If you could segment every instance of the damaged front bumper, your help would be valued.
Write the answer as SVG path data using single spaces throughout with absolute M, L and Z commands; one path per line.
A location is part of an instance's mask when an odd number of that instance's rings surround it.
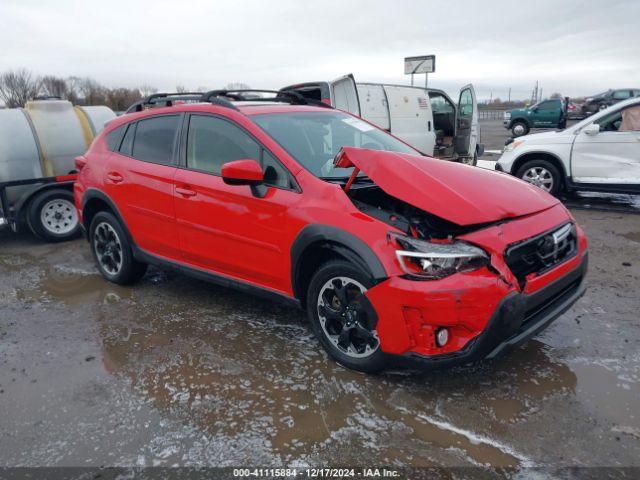
M 573 305 L 585 292 L 585 278 L 588 266 L 588 253 L 584 252 L 579 267 L 554 282 L 531 294 L 513 292 L 502 300 L 490 319 L 484 332 L 467 344 L 461 351 L 450 354 L 431 356 L 424 356 L 412 353 L 404 355 L 402 359 L 406 363 L 423 367 L 447 367 L 471 363 L 484 359 L 492 359 L 522 344 L 546 328 Z
M 588 264 L 588 252 L 584 250 L 562 267 L 567 272 L 546 285 L 532 292 L 507 290 L 497 283 L 492 286 L 485 280 L 484 286 L 476 290 L 467 290 L 466 295 L 474 295 L 476 300 L 469 304 L 470 297 L 461 297 L 458 291 L 440 292 L 442 306 L 437 310 L 423 310 L 419 320 L 413 320 L 414 324 L 433 322 L 426 330 L 424 324 L 418 329 L 412 326 L 412 320 L 403 313 L 406 332 L 394 321 L 393 335 L 389 335 L 391 327 L 390 322 L 378 326 L 382 347 L 396 364 L 423 369 L 448 367 L 472 363 L 484 359 L 492 359 L 521 344 L 543 330 L 576 302 L 585 292 L 585 280 Z M 444 348 L 439 348 L 430 339 L 440 327 L 447 327 L 452 333 L 452 343 Z M 403 295 L 404 299 L 396 297 L 396 310 L 399 304 L 416 300 L 409 295 Z M 485 322 L 478 321 L 483 311 L 490 319 Z M 371 299 L 375 305 L 377 299 L 375 293 Z M 478 277 L 472 282 L 478 284 Z

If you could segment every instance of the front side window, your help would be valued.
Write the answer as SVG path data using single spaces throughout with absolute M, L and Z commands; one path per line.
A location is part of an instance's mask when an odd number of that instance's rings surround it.
M 233 161 L 244 159 L 253 159 L 260 162 L 260 146 L 243 130 L 227 121 L 215 117 L 198 115 L 194 115 L 190 118 L 187 145 L 187 168 L 220 175 L 222 164 Z
M 449 101 L 445 99 L 445 97 L 439 94 L 430 95 L 430 103 L 434 114 L 449 114 L 454 112 L 453 107 Z
M 459 106 L 459 117 L 471 117 L 473 112 L 473 104 L 471 92 L 469 89 L 466 89 L 461 92 Z
M 631 97 L 631 92 L 628 90 L 619 90 L 614 92 L 613 97 L 614 99 L 618 100 L 622 100 L 627 99 Z
M 556 110 L 557 108 L 557 102 L 551 101 L 543 101 L 538 105 L 538 109 L 541 110 Z
M 138 121 L 133 142 L 132 156 L 139 160 L 165 165 L 172 165 L 175 140 L 180 124 L 180 116 L 176 115 L 162 116 L 154 117 Z
M 594 122 L 600 126 L 600 132 L 630 132 L 640 131 L 640 106 L 634 105 L 619 111 L 614 112 L 599 119 Z
M 337 111 L 325 111 L 321 112 L 305 112 L 270 114 L 263 114 L 252 116 L 252 120 L 265 131 L 305 168 L 315 175 L 322 178 L 342 178 L 350 175 L 352 168 L 334 168 L 333 160 L 343 146 L 390 151 L 419 155 L 419 152 L 388 134 L 357 118 Z

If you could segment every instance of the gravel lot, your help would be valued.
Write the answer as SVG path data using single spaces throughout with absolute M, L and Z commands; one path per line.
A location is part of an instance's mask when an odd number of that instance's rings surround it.
M 85 240 L 56 245 L 41 244 L 27 235 L 0 235 L 0 466 L 298 465 L 495 466 L 640 466 L 640 257 L 640 214 L 573 210 L 590 240 L 590 269 L 587 294 L 545 332 L 524 347 L 495 362 L 443 372 L 422 373 L 393 372 L 371 377 L 348 371 L 328 359 L 312 335 L 302 312 L 182 276 L 151 269 L 140 284 L 126 289 L 104 282 L 94 267 Z

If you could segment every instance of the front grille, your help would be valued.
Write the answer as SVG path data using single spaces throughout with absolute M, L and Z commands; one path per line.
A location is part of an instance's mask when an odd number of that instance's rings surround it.
M 577 251 L 577 236 L 575 224 L 568 223 L 532 238 L 513 244 L 506 249 L 504 257 L 506 263 L 518 280 L 521 288 L 525 285 L 527 276 L 533 273 L 541 274 L 576 255 Z

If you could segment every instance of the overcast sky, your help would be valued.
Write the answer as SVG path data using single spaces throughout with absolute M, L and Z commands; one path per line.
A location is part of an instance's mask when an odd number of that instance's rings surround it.
M 275 88 L 295 82 L 330 79 L 351 72 L 361 81 L 408 83 L 410 78 L 403 74 L 403 57 L 413 55 L 436 54 L 436 73 L 430 75 L 430 86 L 442 88 L 452 93 L 465 83 L 474 82 L 480 98 L 505 97 L 512 86 L 512 98 L 527 98 L 537 79 L 547 95 L 556 92 L 571 96 L 592 95 L 609 88 L 640 87 L 640 0 L 522 1 L 420 1 L 416 0 L 354 1 L 255 0 L 247 1 L 70 0 L 0 0 L 0 71 L 24 66 L 38 74 L 90 76 L 109 86 L 150 84 L 162 90 L 172 90 L 177 86 L 218 88 L 230 82 L 245 82 L 256 88 Z M 425 76 L 415 77 L 422 85 Z

